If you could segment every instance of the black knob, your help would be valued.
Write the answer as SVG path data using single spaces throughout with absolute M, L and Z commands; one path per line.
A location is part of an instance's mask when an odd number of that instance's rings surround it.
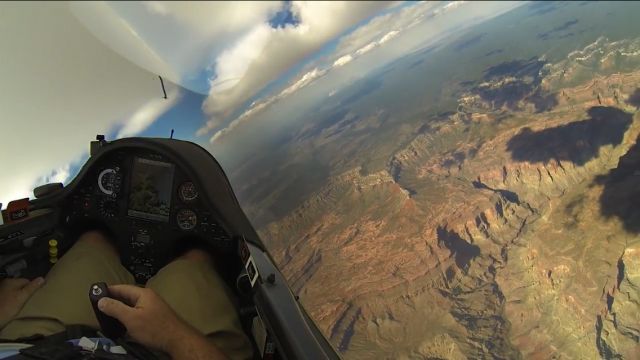
M 272 284 L 276 283 L 275 282 L 275 275 L 276 274 L 272 273 L 268 275 L 266 279 L 267 283 Z

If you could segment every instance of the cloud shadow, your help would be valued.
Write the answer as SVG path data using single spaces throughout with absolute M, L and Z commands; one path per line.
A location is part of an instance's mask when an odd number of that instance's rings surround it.
M 640 88 L 636 88 L 636 89 L 629 97 L 626 101 L 627 104 L 631 105 L 636 107 L 636 109 L 640 108 Z
M 507 142 L 507 148 L 511 155 L 513 160 L 522 161 L 546 163 L 552 159 L 570 161 L 578 165 L 583 165 L 598 156 L 602 146 L 609 145 L 617 145 L 622 142 L 624 134 L 632 122 L 632 114 L 626 112 L 614 107 L 596 106 L 588 110 L 589 119 L 574 122 L 556 127 L 535 131 L 529 128 L 525 128 Z
M 456 264 L 460 269 L 467 270 L 471 261 L 480 254 L 480 248 L 477 246 L 469 243 L 463 239 L 453 231 L 449 231 L 442 227 L 438 227 L 436 230 L 439 244 L 444 245 L 454 255 Z
M 598 177 L 595 182 L 604 185 L 603 191 L 600 197 L 600 211 L 603 216 L 607 218 L 615 217 L 622 221 L 624 228 L 629 232 L 636 233 L 640 233 L 640 137 L 638 137 L 634 145 L 620 159 L 617 167 L 609 171 L 609 173 Z
M 555 107 L 558 103 L 557 94 L 544 92 L 540 87 L 541 82 L 545 74 L 545 68 L 546 62 L 535 57 L 528 59 L 522 59 L 507 61 L 501 63 L 490 67 L 485 70 L 483 77 L 484 82 L 477 85 L 471 89 L 472 93 L 477 94 L 482 100 L 490 103 L 493 108 L 499 108 L 506 107 L 512 110 L 518 110 L 523 101 L 533 104 L 537 113 L 548 111 Z M 471 85 L 468 81 L 460 85 Z
M 483 33 L 466 40 L 461 41 L 457 43 L 454 47 L 454 51 L 459 52 L 479 43 L 483 39 L 486 34 L 487 33 Z
M 575 25 L 579 22 L 576 18 L 572 20 L 568 21 L 561 25 L 552 29 L 549 31 L 543 33 L 539 33 L 537 36 L 538 39 L 545 40 L 553 39 L 554 37 L 559 39 L 562 38 L 567 37 L 568 34 L 561 35 L 557 36 L 554 34 L 559 33 L 567 30 Z M 573 36 L 573 32 L 572 34 L 568 36 Z

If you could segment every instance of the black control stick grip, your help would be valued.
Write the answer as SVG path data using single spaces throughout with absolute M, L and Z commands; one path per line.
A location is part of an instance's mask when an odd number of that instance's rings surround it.
M 126 333 L 126 329 L 122 323 L 116 319 L 100 311 L 98 307 L 98 301 L 104 297 L 111 297 L 106 283 L 102 282 L 92 284 L 89 290 L 89 298 L 95 314 L 104 335 L 111 339 L 116 339 L 121 337 Z

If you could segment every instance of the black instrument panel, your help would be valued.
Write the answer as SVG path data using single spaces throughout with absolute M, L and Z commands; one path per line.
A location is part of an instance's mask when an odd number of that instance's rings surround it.
M 199 191 L 199 187 L 195 180 L 188 178 L 179 165 L 173 163 L 161 155 L 147 150 L 122 149 L 117 150 L 102 158 L 92 166 L 69 197 L 63 215 L 67 223 L 72 224 L 89 220 L 102 222 L 116 238 L 116 243 L 123 265 L 129 269 L 139 283 L 144 283 L 175 256 L 176 251 L 184 240 L 189 238 L 204 242 L 211 248 L 224 252 L 234 252 L 233 239 L 216 218 L 214 212 L 208 208 Z

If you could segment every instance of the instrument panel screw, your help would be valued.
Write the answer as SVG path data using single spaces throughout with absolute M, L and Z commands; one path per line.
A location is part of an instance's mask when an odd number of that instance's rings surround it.
M 270 284 L 274 284 L 275 282 L 275 275 L 276 274 L 272 273 L 268 275 L 266 281 Z

